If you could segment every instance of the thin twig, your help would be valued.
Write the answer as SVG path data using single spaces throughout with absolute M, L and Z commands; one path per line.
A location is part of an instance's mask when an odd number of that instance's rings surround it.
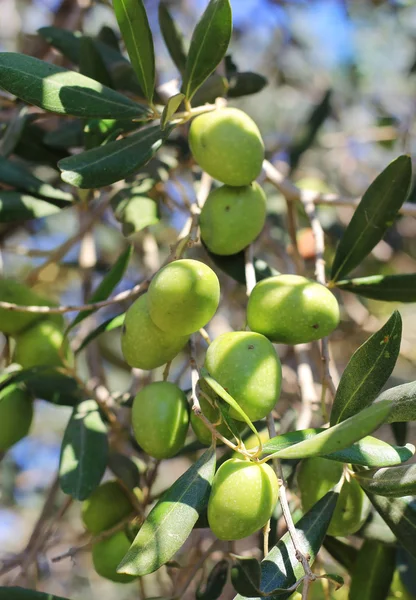
M 309 357 L 311 346 L 310 344 L 300 344 L 293 347 L 294 348 L 297 364 L 297 373 L 302 401 L 302 410 L 297 421 L 297 430 L 305 429 L 309 427 L 311 423 L 313 414 L 313 410 L 318 404 L 318 397 L 315 386 L 312 369 L 310 364 Z M 325 422 L 328 420 L 326 417 Z
M 246 291 L 248 297 L 251 293 L 256 284 L 256 274 L 253 262 L 254 257 L 253 256 L 253 247 L 251 243 L 245 250 L 245 269 L 246 287 Z

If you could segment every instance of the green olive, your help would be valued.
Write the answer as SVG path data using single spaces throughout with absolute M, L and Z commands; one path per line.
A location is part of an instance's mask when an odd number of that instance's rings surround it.
M 170 382 L 163 381 L 151 383 L 143 388 L 135 397 L 132 410 L 132 424 L 136 440 L 146 453 L 155 458 L 160 459 L 170 458 L 176 454 L 184 445 L 189 423 L 188 405 L 185 394 L 178 386 Z
M 179 336 L 163 331 L 154 324 L 149 314 L 147 300 L 147 294 L 144 294 L 137 299 L 127 311 L 123 327 L 122 337 L 121 341 L 123 354 L 126 361 L 130 366 L 148 370 L 158 367 L 172 360 L 182 349 L 188 340 L 188 336 L 183 335 Z
M 133 510 L 132 504 L 126 493 L 118 481 L 107 481 L 94 490 L 90 496 L 82 504 L 82 518 L 86 529 L 95 535 L 112 527 L 121 521 L 130 514 Z
M 73 362 L 73 355 L 70 349 L 68 341 L 65 337 L 61 327 L 54 322 L 49 320 L 43 320 L 33 325 L 28 329 L 17 335 L 16 339 L 16 343 L 13 360 L 25 368 L 29 368 L 37 366 L 41 366 L 58 367 L 63 366 L 65 361 L 69 362 Z
M 261 171 L 264 158 L 264 145 L 258 127 L 247 114 L 237 108 L 223 108 L 200 115 L 193 120 L 189 134 L 189 143 L 193 156 L 202 169 L 214 178 L 228 185 L 235 186 L 243 186 L 248 185 L 258 177 Z
M 200 261 L 189 259 L 183 259 L 171 262 L 160 270 L 153 278 L 148 291 L 148 306 L 151 319 L 160 329 L 171 334 L 182 336 L 198 331 L 202 327 L 212 318 L 218 307 L 220 296 L 220 285 L 216 275 L 212 269 Z
M 10 386 L 0 391 L 0 452 L 6 451 L 29 433 L 33 418 L 33 402 L 31 397 L 23 390 L 15 386 Z
M 343 473 L 343 464 L 335 461 L 318 457 L 303 460 L 299 469 L 297 479 L 300 492 L 303 510 L 306 512 L 332 488 L 340 481 Z M 342 487 L 332 519 L 327 534 L 334 536 L 346 536 L 354 533 L 359 530 L 367 518 L 369 510 L 369 501 L 356 480 L 352 478 L 350 482 L 345 481 Z
M 260 420 L 266 416 L 274 407 L 279 397 L 281 388 L 281 366 L 280 361 L 272 344 L 266 337 L 257 333 L 240 331 L 225 333 L 216 338 L 208 348 L 205 361 L 205 366 L 209 373 L 236 401 L 252 421 Z M 230 412 L 231 417 L 241 421 L 244 419 L 231 407 Z
M 253 534 L 264 526 L 271 516 L 278 498 L 278 480 L 272 468 L 268 465 L 232 458 L 221 465 L 214 478 L 208 505 L 208 520 L 210 528 L 217 537 L 222 540 L 238 540 Z
M 254 182 L 247 186 L 241 187 L 222 186 L 211 192 L 208 197 L 201 212 L 200 219 L 201 238 L 210 251 L 219 255 L 231 255 L 239 252 L 255 240 L 262 230 L 265 222 L 266 214 L 266 197 L 262 188 L 258 183 Z
M 117 583 L 129 583 L 136 578 L 131 575 L 117 573 L 118 564 L 119 565 L 129 549 L 131 544 L 126 534 L 121 530 L 110 537 L 93 544 L 92 553 L 93 564 L 96 572 L 103 577 Z
M 234 440 L 234 436 L 224 421 L 220 422 L 221 418 L 221 414 L 218 408 L 212 406 L 208 400 L 201 396 L 199 399 L 202 412 L 205 417 L 213 424 L 220 423 L 216 428 L 219 433 L 228 439 Z M 192 410 L 190 420 L 192 428 L 198 440 L 203 444 L 210 445 L 212 441 L 212 433 L 199 417 L 198 418 Z M 237 432 L 241 432 L 245 427 L 245 423 L 232 420 Z M 217 439 L 217 445 L 223 444 L 223 441 Z
M 301 276 L 288 274 L 274 276 L 261 281 L 253 288 L 248 302 L 247 313 L 247 322 L 251 330 L 261 333 L 275 343 L 296 344 L 305 343 L 325 337 L 335 329 L 339 322 L 339 308 L 335 296 L 325 286 Z

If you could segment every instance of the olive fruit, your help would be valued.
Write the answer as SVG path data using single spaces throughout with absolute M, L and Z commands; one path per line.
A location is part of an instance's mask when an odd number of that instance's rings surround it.
M 171 262 L 161 269 L 153 278 L 148 291 L 148 305 L 150 317 L 158 328 L 170 334 L 181 336 L 195 332 L 205 325 L 214 315 L 218 307 L 220 296 L 220 286 L 217 276 L 211 268 L 200 261 L 189 259 L 183 259 Z
M 200 115 L 193 120 L 189 133 L 189 143 L 193 156 L 202 169 L 214 178 L 228 185 L 235 186 L 244 186 L 250 184 L 260 174 L 264 157 L 264 145 L 258 127 L 247 114 L 237 108 L 222 108 Z
M 214 478 L 208 505 L 208 522 L 213 533 L 221 540 L 239 540 L 254 533 L 264 526 L 272 514 L 278 498 L 278 480 L 272 468 L 268 465 L 232 458 L 221 465 Z
M 54 322 L 49 320 L 43 320 L 35 324 L 16 336 L 16 344 L 13 359 L 24 368 L 28 368 L 39 366 L 59 367 L 63 365 L 65 361 L 72 362 L 73 356 L 61 327 Z
M 92 554 L 93 564 L 96 572 L 103 577 L 117 583 L 128 583 L 134 580 L 134 576 L 125 574 L 117 573 L 118 564 L 119 565 L 129 549 L 131 544 L 125 532 L 120 531 L 110 537 L 94 543 L 92 547 Z
M 248 302 L 247 313 L 247 322 L 251 330 L 261 333 L 275 343 L 297 344 L 310 342 L 325 337 L 335 329 L 339 322 L 339 307 L 336 299 L 329 289 L 318 283 L 301 276 L 288 274 L 274 276 L 261 281 L 253 288 Z
M 233 187 L 225 185 L 211 192 L 208 197 L 201 211 L 200 222 L 201 237 L 208 250 L 219 255 L 231 255 L 239 252 L 255 240 L 263 228 L 266 216 L 266 197 L 262 188 L 258 183 L 254 182 L 247 186 L 241 187 Z
M 332 488 L 340 481 L 343 473 L 343 464 L 335 461 L 318 457 L 314 457 L 303 460 L 300 466 L 297 477 L 303 510 L 306 512 Z M 359 530 L 367 518 L 369 509 L 369 501 L 356 480 L 352 478 L 350 482 L 344 481 L 328 530 L 328 534 L 334 536 L 346 536 L 354 533 Z
M 175 335 L 171 333 L 165 332 L 155 325 L 150 316 L 148 309 L 147 298 L 147 294 L 144 294 L 135 301 L 127 311 L 123 327 L 121 341 L 123 354 L 126 361 L 130 366 L 148 370 L 158 367 L 172 360 L 182 349 L 188 340 L 188 336 L 180 335 Z
M 189 414 L 187 401 L 184 392 L 176 385 L 170 382 L 164 381 L 152 383 L 144 387 L 135 397 L 132 410 L 132 424 L 135 437 L 138 443 L 146 453 L 157 459 L 163 459 L 172 457 L 183 447 L 189 424 Z
M 10 386 L 0 391 L 0 452 L 4 452 L 28 434 L 30 429 L 33 418 L 33 402 L 28 393 L 16 386 Z
M 83 523 L 88 531 L 95 535 L 112 527 L 121 521 L 130 514 L 133 510 L 132 504 L 126 493 L 118 481 L 107 481 L 96 488 L 88 498 L 83 501 L 81 511 Z
M 228 439 L 234 439 L 234 435 L 224 421 L 220 422 L 221 416 L 219 409 L 211 405 L 208 400 L 201 396 L 199 399 L 201 410 L 204 416 L 213 424 L 221 423 L 216 428 L 219 433 Z M 198 440 L 203 444 L 210 445 L 212 440 L 212 436 L 211 432 L 201 419 L 199 419 L 192 410 L 190 420 L 192 428 Z M 232 420 L 237 432 L 241 432 L 245 427 L 245 423 Z M 217 446 L 223 443 L 221 440 L 217 439 Z
M 53 306 L 53 303 L 41 296 L 25 285 L 11 279 L 0 279 L 0 301 L 26 306 Z M 0 331 L 8 335 L 16 335 L 28 327 L 32 324 L 45 318 L 45 315 L 36 313 L 12 311 L 5 309 L 0 309 Z M 63 319 L 61 315 L 51 315 L 47 318 L 59 324 L 63 324 Z
M 274 407 L 279 397 L 281 388 L 281 366 L 280 361 L 272 344 L 267 338 L 260 334 L 251 332 L 240 331 L 221 334 L 212 342 L 208 348 L 204 365 L 210 374 L 236 401 L 251 420 L 255 421 L 264 418 Z M 244 419 L 232 407 L 229 414 L 233 418 L 241 421 Z

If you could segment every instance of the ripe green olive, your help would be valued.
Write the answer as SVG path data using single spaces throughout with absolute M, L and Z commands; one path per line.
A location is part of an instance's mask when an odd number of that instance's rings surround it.
M 0 279 L 0 301 L 21 305 L 44 306 L 53 306 L 52 302 L 38 294 L 25 285 L 10 279 Z M 16 335 L 36 322 L 46 318 L 41 314 L 26 312 L 16 312 L 5 309 L 0 309 L 0 331 L 8 335 Z M 51 315 L 47 318 L 59 325 L 63 325 L 63 319 L 61 315 Z
M 144 294 L 135 301 L 127 311 L 123 327 L 121 342 L 123 355 L 126 361 L 130 366 L 148 370 L 158 367 L 172 360 L 182 349 L 188 340 L 188 336 L 183 335 L 179 336 L 163 331 L 153 323 L 148 310 L 147 298 L 147 294 Z
M 335 461 L 318 457 L 303 460 L 300 466 L 297 477 L 303 509 L 306 512 L 333 487 L 340 481 L 343 471 L 343 464 Z M 353 534 L 361 528 L 367 518 L 369 510 L 369 501 L 356 480 L 352 478 L 350 482 L 345 481 L 341 490 L 333 516 L 327 534 L 334 536 L 345 536 Z
M 58 367 L 63 366 L 65 359 L 68 363 L 73 361 L 73 355 L 61 327 L 54 322 L 49 320 L 43 320 L 35 324 L 16 336 L 16 343 L 13 360 L 25 368 L 40 366 Z
M 95 489 L 89 497 L 82 504 L 82 519 L 85 526 L 88 531 L 95 535 L 112 527 L 121 521 L 130 514 L 133 510 L 132 504 L 126 493 L 118 481 L 107 481 Z
M 28 434 L 30 429 L 33 418 L 33 402 L 31 397 L 22 389 L 16 386 L 10 386 L 0 391 L 0 452 L 4 452 Z
M 189 414 L 187 401 L 184 392 L 176 385 L 170 382 L 164 381 L 151 383 L 143 388 L 135 397 L 132 410 L 132 424 L 136 440 L 146 453 L 157 459 L 163 459 L 172 457 L 183 447 L 189 424 Z
M 153 278 L 148 291 L 148 305 L 150 317 L 158 328 L 171 334 L 182 336 L 193 333 L 205 325 L 213 316 L 217 310 L 220 298 L 220 285 L 216 275 L 212 269 L 200 261 L 189 259 L 183 259 L 171 262 L 160 270 Z
M 120 531 L 110 537 L 93 544 L 92 553 L 93 564 L 97 573 L 103 577 L 117 583 L 129 583 L 136 578 L 131 575 L 117 573 L 118 564 L 119 565 L 129 549 L 131 544 L 125 532 Z
M 208 520 L 211 530 L 219 539 L 228 541 L 241 539 L 254 533 L 264 526 L 272 514 L 278 498 L 278 480 L 272 468 L 265 463 L 260 464 L 238 459 L 232 458 L 221 465 L 214 478 L 208 505 Z
M 231 255 L 239 252 L 255 240 L 262 230 L 265 222 L 266 214 L 266 197 L 262 188 L 258 183 L 254 182 L 247 186 L 241 187 L 234 187 L 225 185 L 211 192 L 208 197 L 201 212 L 200 221 L 201 237 L 208 249 L 212 252 L 219 255 Z
M 266 416 L 274 407 L 279 397 L 281 388 L 281 366 L 280 361 L 272 344 L 267 338 L 257 333 L 240 331 L 222 334 L 213 341 L 208 348 L 205 361 L 205 366 L 209 373 L 236 401 L 252 421 L 260 420 Z M 242 421 L 243 419 L 232 407 L 229 414 L 232 418 Z
M 274 342 L 289 344 L 297 344 L 310 342 L 325 337 L 335 329 L 339 322 L 339 307 L 336 299 L 329 289 L 316 282 L 297 275 L 286 274 L 274 276 L 260 281 L 253 289 L 248 302 L 247 313 L 247 322 L 251 330 L 261 333 Z
M 247 114 L 237 108 L 222 108 L 200 115 L 193 120 L 189 133 L 189 143 L 193 156 L 202 169 L 214 178 L 228 185 L 235 186 L 243 186 L 248 185 L 260 175 L 264 155 L 264 145 L 258 127 Z
M 199 417 L 198 418 L 192 410 L 190 420 L 192 428 L 198 440 L 203 444 L 210 445 L 212 441 L 212 433 Z M 202 412 L 207 419 L 213 424 L 220 423 L 221 415 L 219 409 L 212 406 L 208 400 L 201 396 L 199 399 Z M 234 436 L 227 425 L 222 421 L 216 428 L 219 433 L 228 439 L 233 440 Z M 232 420 L 237 431 L 240 432 L 245 428 L 245 423 Z M 217 439 L 217 445 L 223 444 L 222 440 Z

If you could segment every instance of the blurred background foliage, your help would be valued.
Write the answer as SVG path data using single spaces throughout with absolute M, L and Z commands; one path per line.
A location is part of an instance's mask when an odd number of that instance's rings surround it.
M 301 187 L 337 193 L 346 197 L 359 197 L 378 173 L 394 158 L 404 152 L 415 153 L 416 9 L 415 1 L 349 0 L 233 0 L 234 30 L 228 69 L 235 63 L 240 71 L 254 71 L 268 80 L 259 93 L 229 101 L 249 113 L 261 128 L 269 158 Z M 19 551 L 26 542 L 58 466 L 60 443 L 71 409 L 37 401 L 35 423 L 30 436 L 15 446 L 0 464 L 0 546 L 5 553 Z M 35 33 L 37 29 L 51 24 L 96 36 L 104 25 L 118 29 L 111 8 L 104 2 L 85 0 L 0 0 L 0 50 L 21 51 L 65 65 L 70 64 Z M 158 269 L 186 220 L 183 197 L 193 198 L 189 151 L 185 143 L 180 159 L 168 148 L 148 170 L 151 177 L 161 178 L 155 194 L 160 201 L 160 220 L 132 236 L 136 252 L 119 292 Z M 78 261 L 80 243 L 76 244 L 59 264 L 53 262 L 34 277 L 36 290 L 62 303 L 82 303 L 127 244 L 113 215 L 107 213 L 94 230 L 94 260 L 80 271 Z M 78 215 L 70 210 L 20 226 L 0 225 L 1 267 L 5 275 L 23 279 L 46 260 L 50 252 L 79 230 Z M 38 563 L 39 588 L 77 599 L 137 598 L 137 586 L 116 587 L 93 573 L 88 553 L 52 565 L 46 559 Z M 344 292 L 337 292 L 342 308 L 342 324 L 331 338 L 333 357 L 341 373 L 353 351 L 378 327 L 394 307 L 390 304 L 369 300 Z M 416 272 L 416 219 L 402 216 L 356 273 L 362 275 Z M 255 254 L 277 270 L 285 271 L 284 248 L 290 244 L 284 218 L 285 202 L 275 189 L 266 184 L 270 214 L 265 230 L 256 244 Z M 208 328 L 211 336 L 244 325 L 245 288 L 222 274 L 222 307 Z M 99 342 L 105 378 L 112 393 L 129 391 L 132 377 L 121 355 L 118 330 L 102 336 Z M 415 379 L 416 347 L 416 322 L 413 304 L 399 306 L 404 322 L 402 351 L 389 386 Z M 284 388 L 278 411 L 289 422 L 299 400 L 293 351 L 283 347 L 279 349 L 284 365 Z M 326 251 L 329 258 L 352 213 L 352 208 L 321 206 L 318 210 L 326 235 Z M 77 505 L 73 505 L 53 537 L 47 558 L 64 551 L 84 534 Z M 178 76 L 163 43 L 157 19 L 158 1 L 148 0 L 147 9 L 155 39 L 159 85 L 166 84 Z M 205 0 L 170 0 L 169 8 L 187 40 L 205 5 Z M 45 147 L 43 159 L 31 169 L 39 178 L 53 182 L 59 178 L 54 166 L 62 151 L 56 141 Z M 299 247 L 312 276 L 313 272 L 313 241 L 306 216 L 299 210 Z M 164 489 L 189 465 L 186 459 L 178 458 L 161 467 L 155 489 Z M 120 312 L 111 306 L 80 326 L 79 339 L 101 322 Z M 37 151 L 35 131 L 31 130 L 20 153 L 31 162 Z M 183 356 L 174 362 L 174 376 L 184 372 L 180 384 L 189 387 Z M 4 128 L 12 115 L 6 105 L 0 107 L 0 126 Z M 156 582 L 147 589 L 148 596 L 161 593 L 166 582 Z M 57 121 L 51 116 L 39 122 L 46 131 L 52 131 Z M 403 431 L 393 432 L 386 426 L 383 437 L 390 441 L 395 433 L 403 444 Z M 318 583 L 312 598 L 330 598 Z M 203 248 L 195 248 L 191 253 L 206 260 Z M 80 354 L 79 371 L 86 371 L 85 356 Z M 139 373 L 135 385 L 151 377 Z M 224 590 L 222 598 L 233 598 L 232 590 Z M 414 431 L 407 431 L 407 441 L 414 441 Z M 409 201 L 416 202 L 416 192 L 412 190 Z M 166 165 L 174 167 L 169 180 Z M 341 600 L 346 596 L 341 590 L 335 597 Z M 244 542 L 237 544 L 240 551 L 245 550 Z M 187 544 L 185 548 L 193 558 L 192 549 Z M 317 353 L 316 374 L 320 366 Z

